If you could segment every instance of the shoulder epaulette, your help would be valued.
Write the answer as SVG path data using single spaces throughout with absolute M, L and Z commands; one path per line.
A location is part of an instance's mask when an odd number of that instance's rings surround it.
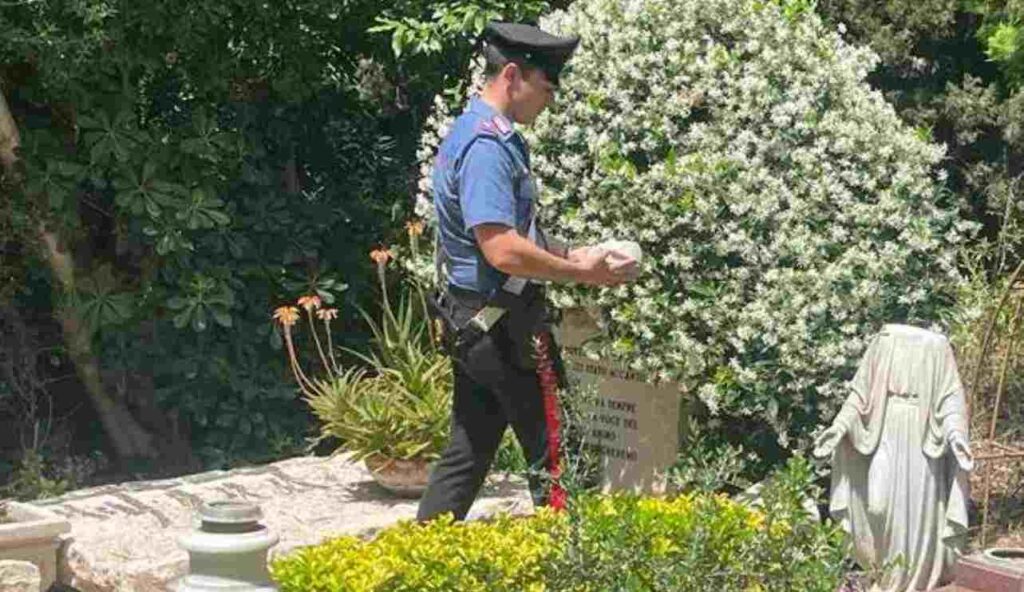
M 514 130 L 506 118 L 500 115 L 496 115 L 490 118 L 481 119 L 477 126 L 477 132 L 491 134 L 499 137 L 503 140 L 506 140 L 514 134 Z

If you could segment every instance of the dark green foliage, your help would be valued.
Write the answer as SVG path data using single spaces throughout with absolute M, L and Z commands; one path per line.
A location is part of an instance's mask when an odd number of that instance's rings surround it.
M 545 5 L 537 1 L 380 4 L 376 1 L 291 0 L 256 5 L 238 0 L 198 1 L 48 0 L 0 4 L 0 84 L 21 133 L 24 184 L 6 187 L 0 211 L 0 297 L 14 298 L 17 306 L 67 311 L 88 326 L 111 392 L 111 375 L 146 385 L 136 392 L 157 402 L 205 459 L 221 465 L 237 457 L 276 454 L 299 447 L 309 424 L 278 351 L 281 339 L 269 321 L 272 307 L 310 291 L 340 309 L 345 346 L 366 340 L 355 307 L 371 299 L 369 249 L 390 239 L 409 215 L 418 123 L 432 96 L 461 73 L 481 16 L 536 15 Z M 59 233 L 76 266 L 74 287 L 58 286 L 38 257 L 35 229 L 41 223 Z M 397 61 L 394 50 L 414 41 L 386 23 L 437 23 L 428 51 L 411 47 L 412 60 Z M 26 290 L 30 272 L 43 280 L 34 291 Z M 452 15 L 473 13 L 478 17 L 454 21 Z
M 994 277 L 1020 259 L 1021 234 L 1019 209 L 1015 204 L 1016 180 L 1021 172 L 1021 150 L 1024 146 L 1020 123 L 1024 95 L 1020 94 L 1024 62 L 1019 21 L 1024 12 L 1024 6 L 1012 0 L 926 0 L 915 2 L 903 0 L 819 0 L 818 9 L 831 23 L 848 27 L 847 40 L 871 46 L 883 59 L 873 79 L 907 122 L 948 147 L 948 158 L 945 164 L 951 190 L 966 197 L 972 208 L 967 217 L 983 224 L 979 251 L 990 274 Z

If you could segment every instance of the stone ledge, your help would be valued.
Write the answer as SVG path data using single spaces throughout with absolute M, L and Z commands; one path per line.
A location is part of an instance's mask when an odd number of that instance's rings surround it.
M 204 501 L 230 498 L 258 503 L 265 517 L 262 523 L 280 535 L 282 541 L 270 551 L 272 557 L 340 535 L 366 536 L 402 520 L 414 519 L 418 501 L 393 497 L 377 485 L 362 463 L 353 463 L 347 454 L 331 458 L 299 457 L 255 468 L 210 472 L 174 479 L 103 486 L 71 493 L 36 504 L 70 520 L 72 529 L 62 545 L 58 580 L 83 592 L 168 592 L 187 569 L 187 553 L 178 546 L 177 538 L 193 529 L 194 511 Z M 500 512 L 523 515 L 533 511 L 525 481 L 514 478 L 491 478 L 474 506 L 469 519 L 488 517 Z
M 0 560 L 0 590 L 7 592 L 40 592 L 42 584 L 41 572 L 35 564 L 26 561 Z
M 994 563 L 982 555 L 976 554 L 959 559 L 956 568 L 956 585 L 965 590 L 975 590 L 987 592 L 1024 592 L 1024 570 Z

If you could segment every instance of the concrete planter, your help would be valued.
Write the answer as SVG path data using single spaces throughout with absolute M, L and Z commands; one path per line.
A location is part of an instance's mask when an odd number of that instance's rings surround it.
M 957 588 L 979 592 L 1024 592 L 1024 549 L 1003 549 L 997 548 L 960 558 L 955 567 Z
M 200 527 L 184 536 L 179 537 L 179 545 L 189 552 L 189 573 L 178 584 L 175 592 L 274 592 L 279 589 L 271 580 L 267 564 L 268 550 L 279 542 L 279 535 L 271 531 L 259 522 L 263 514 L 258 506 L 245 502 L 223 500 L 205 503 L 199 510 Z
M 60 536 L 70 531 L 71 527 L 69 522 L 50 511 L 27 504 L 16 502 L 6 502 L 2 505 L 6 510 L 7 517 L 11 522 L 0 523 L 0 560 L 13 560 L 30 562 L 38 567 L 41 575 L 41 589 L 47 590 L 56 580 L 57 551 L 60 544 Z

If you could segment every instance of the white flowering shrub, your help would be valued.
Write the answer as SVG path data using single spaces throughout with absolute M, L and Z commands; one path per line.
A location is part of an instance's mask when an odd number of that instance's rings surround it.
M 479 92 L 484 83 L 482 58 L 478 58 L 471 63 L 468 82 L 460 83 L 435 97 L 433 111 L 424 124 L 417 151 L 417 162 L 419 166 L 419 181 L 415 201 L 415 211 L 418 216 L 432 224 L 436 221 L 432 199 L 432 174 L 434 161 L 437 151 L 448 132 L 451 125 L 467 104 L 469 97 Z
M 554 13 L 542 25 L 549 30 L 580 35 L 582 40 L 555 103 L 528 133 L 535 171 L 543 181 L 546 225 L 581 243 L 608 238 L 635 238 L 650 256 L 640 282 L 612 289 L 564 289 L 555 294 L 559 305 L 600 305 L 611 337 L 605 350 L 660 378 L 679 381 L 715 411 L 761 415 L 775 426 L 782 442 L 806 435 L 834 412 L 846 394 L 842 388 L 871 333 L 888 321 L 937 322 L 950 303 L 960 281 L 954 259 L 969 226 L 959 220 L 957 200 L 942 190 L 936 167 L 944 151 L 901 123 L 891 107 L 864 80 L 878 60 L 869 50 L 847 45 L 837 33 L 826 29 L 804 2 L 733 0 L 577 0 L 568 10 Z
M 471 65 L 468 79 L 434 97 L 433 110 L 425 122 L 421 133 L 417 150 L 417 162 L 419 169 L 419 180 L 414 205 L 414 212 L 419 219 L 425 222 L 428 230 L 426 237 L 432 246 L 436 238 L 436 215 L 433 204 L 432 185 L 432 175 L 435 155 L 455 119 L 467 105 L 469 97 L 479 92 L 484 83 L 483 69 L 484 65 L 482 59 L 478 57 Z M 394 250 L 403 254 L 397 259 L 405 270 L 422 283 L 431 284 L 437 282 L 433 248 L 412 253 L 403 253 L 399 247 Z
M 647 254 L 642 279 L 630 285 L 603 289 L 562 287 L 552 292 L 557 305 L 598 307 L 610 337 L 591 353 L 623 359 L 656 379 L 677 381 L 715 412 L 762 416 L 774 426 L 784 446 L 803 445 L 815 427 L 829 419 L 845 396 L 844 387 L 869 336 L 886 322 L 940 323 L 960 283 L 954 259 L 969 226 L 958 218 L 959 203 L 946 192 L 936 166 L 944 151 L 901 123 L 891 107 L 864 80 L 878 60 L 869 50 L 851 46 L 821 23 L 806 1 L 702 0 L 576 0 L 569 9 L 551 14 L 541 24 L 548 31 L 579 34 L 583 42 L 563 77 L 557 100 L 526 134 L 541 187 L 545 226 L 579 244 L 614 238 L 638 240 Z M 453 112 L 439 112 L 424 140 L 424 176 L 429 178 L 429 159 Z

